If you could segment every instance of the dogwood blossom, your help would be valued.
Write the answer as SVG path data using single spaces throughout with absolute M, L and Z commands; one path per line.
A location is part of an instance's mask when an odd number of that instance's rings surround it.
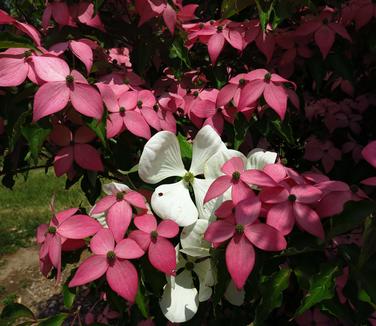
M 154 191 L 151 200 L 151 205 L 156 214 L 163 219 L 171 219 L 176 222 L 179 226 L 185 226 L 193 224 L 197 219 L 199 215 L 199 211 L 203 211 L 203 198 L 212 180 L 202 179 L 196 177 L 204 174 L 204 165 L 215 153 L 227 149 L 219 136 L 211 126 L 205 126 L 198 133 L 193 141 L 192 160 L 189 170 L 185 169 L 181 156 L 178 139 L 174 134 L 168 131 L 162 131 L 154 135 L 146 144 L 140 158 L 138 172 L 141 179 L 146 182 L 151 184 L 155 184 L 169 177 L 181 177 L 180 181 L 170 184 L 164 184 L 157 187 Z M 189 185 L 192 186 L 195 196 L 196 206 L 189 193 Z

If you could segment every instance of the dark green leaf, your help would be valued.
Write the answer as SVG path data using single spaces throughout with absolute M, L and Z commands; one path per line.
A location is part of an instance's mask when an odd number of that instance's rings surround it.
M 340 303 L 337 298 L 332 298 L 334 299 L 323 301 L 320 305 L 320 310 L 325 311 L 337 318 L 341 320 L 352 321 L 353 321 L 353 311 L 348 305 Z
M 23 48 L 36 49 L 34 45 L 31 40 L 25 37 L 21 36 L 20 36 L 6 32 L 1 32 L 0 35 L 0 49 L 15 48 Z
M 68 314 L 64 313 L 60 313 L 60 314 L 44 319 L 39 322 L 38 326 L 61 326 L 66 318 L 68 317 Z
M 104 0 L 94 0 L 94 11 L 93 16 L 95 16 L 103 4 L 104 2 Z
M 90 180 L 92 179 L 88 176 L 93 174 L 89 174 L 89 170 L 84 176 L 81 181 L 81 188 L 84 192 L 90 204 L 93 205 L 98 197 L 100 196 L 101 190 L 101 184 L 100 180 L 96 177 L 94 180 Z
M 295 143 L 295 137 L 294 137 L 291 125 L 288 121 L 282 121 L 278 118 L 271 121 L 272 126 L 273 126 L 276 131 L 282 138 L 285 141 L 290 145 L 293 146 Z
M 136 302 L 136 304 L 144 318 L 147 319 L 149 316 L 148 312 L 148 308 L 145 297 L 140 286 L 139 286 L 135 302 Z
M 236 14 L 237 14 L 244 9 L 250 6 L 254 3 L 254 0 L 225 0 L 222 2 L 221 9 L 222 17 L 224 18 L 228 18 Z
M 0 321 L 1 326 L 4 321 L 5 326 L 6 325 L 14 325 L 14 323 L 17 319 L 22 318 L 35 319 L 35 317 L 33 313 L 30 309 L 23 305 L 18 303 L 13 303 L 6 305 L 2 311 L 0 316 L 1 320 Z
M 76 288 L 69 288 L 66 283 L 65 285 L 64 283 L 62 291 L 64 303 L 64 306 L 69 309 L 72 307 L 76 296 Z
M 97 136 L 105 147 L 107 146 L 106 138 L 106 134 L 105 123 L 103 120 L 99 121 L 93 119 L 88 125 L 89 128 L 94 131 Z
M 244 141 L 244 139 L 250 126 L 248 122 L 242 116 L 238 116 L 234 124 L 234 144 L 233 146 L 235 150 L 238 150 L 241 145 Z
M 290 269 L 283 269 L 267 277 L 263 277 L 261 285 L 261 290 L 262 296 L 261 300 L 257 306 L 255 318 L 254 323 L 255 326 L 262 325 L 272 311 L 276 308 L 280 307 L 282 303 L 283 295 L 283 291 L 288 288 L 291 271 Z
M 328 233 L 327 237 L 330 239 L 336 236 L 350 231 L 362 225 L 367 217 L 371 214 L 376 211 L 376 204 L 369 200 L 365 200 L 354 202 L 352 201 L 345 204 L 344 209 L 341 213 L 333 217 L 326 222 L 326 229 L 328 229 Z
M 181 134 L 179 133 L 177 137 L 178 139 L 182 157 L 183 159 L 187 159 L 191 160 L 192 156 L 192 144 L 188 142 L 186 138 Z
M 330 299 L 334 296 L 335 282 L 335 278 L 340 272 L 340 268 L 335 264 L 323 264 L 321 267 L 320 272 L 312 278 L 308 292 L 304 298 L 302 303 L 300 307 L 296 310 L 295 316 L 301 315 L 306 311 L 318 303 L 324 300 Z
M 361 268 L 376 252 L 376 222 L 374 217 L 373 216 L 369 216 L 366 220 L 365 227 L 363 234 L 363 244 L 361 248 L 361 251 L 359 259 L 359 267 Z
M 38 125 L 32 124 L 34 125 L 25 125 L 21 127 L 21 132 L 23 136 L 24 136 L 28 143 L 31 155 L 35 163 L 36 164 L 38 160 L 39 154 L 40 151 L 44 142 L 49 134 L 51 130 L 40 127 Z
M 172 59 L 178 58 L 182 62 L 183 62 L 188 69 L 191 65 L 189 57 L 189 53 L 187 49 L 184 45 L 183 39 L 179 37 L 173 41 L 173 42 L 170 49 L 169 57 Z
M 24 125 L 27 119 L 31 113 L 31 111 L 27 110 L 29 111 L 26 111 L 21 114 L 20 115 L 14 124 L 10 134 L 9 141 L 9 146 L 11 151 L 13 151 L 15 146 L 21 135 L 22 126 Z

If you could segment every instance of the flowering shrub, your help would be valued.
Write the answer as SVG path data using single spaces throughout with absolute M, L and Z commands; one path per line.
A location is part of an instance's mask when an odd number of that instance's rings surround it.
M 65 177 L 67 189 L 79 181 L 92 207 L 69 208 L 56 213 L 52 204 L 51 222 L 38 226 L 37 237 L 41 273 L 62 285 L 68 311 L 41 322 L 107 324 L 163 325 L 167 323 L 261 325 L 275 324 L 320 325 L 376 325 L 375 203 L 376 169 L 375 23 L 376 6 L 371 0 L 325 1 L 267 1 L 227 0 L 220 1 L 142 0 L 53 1 L 31 1 L 15 6 L 6 1 L 0 13 L 0 103 L 0 142 L 3 185 L 12 189 L 17 175 L 36 168 L 53 169 L 57 177 Z M 4 308 L 1 319 L 12 326 L 20 316 L 32 324 L 40 322 L 26 307 L 14 304 Z M 81 286 L 85 286 L 93 300 L 92 309 L 83 312 L 73 304 Z M 94 309 L 98 302 L 104 302 L 102 312 Z M 61 271 L 69 265 L 67 276 Z

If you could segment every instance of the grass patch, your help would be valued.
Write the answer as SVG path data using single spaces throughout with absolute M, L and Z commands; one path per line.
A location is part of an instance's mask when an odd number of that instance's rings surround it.
M 65 177 L 58 178 L 51 172 L 46 174 L 42 171 L 31 171 L 26 181 L 22 175 L 18 176 L 13 191 L 0 185 L 0 256 L 9 253 L 16 251 L 19 247 L 26 247 L 31 245 L 38 225 L 47 222 L 51 216 L 49 205 L 52 196 L 55 192 L 55 209 L 57 211 L 72 207 L 77 207 L 81 204 L 85 207 L 90 207 L 83 193 L 80 189 L 79 182 L 68 190 L 65 190 Z

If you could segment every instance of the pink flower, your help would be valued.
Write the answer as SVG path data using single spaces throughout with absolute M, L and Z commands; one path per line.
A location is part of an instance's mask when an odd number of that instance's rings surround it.
M 267 224 L 273 226 L 284 235 L 289 234 L 292 230 L 295 222 L 305 231 L 322 239 L 324 238 L 324 231 L 319 216 L 310 206 L 317 202 L 322 197 L 322 192 L 314 186 L 308 185 L 296 185 L 291 187 L 287 186 L 274 187 L 270 184 L 271 187 L 267 187 L 263 188 L 260 194 L 260 198 L 263 203 L 272 205 L 267 214 Z
M 0 54 L 0 87 L 9 87 L 21 85 L 28 77 L 33 83 L 38 83 L 40 82 L 35 75 L 32 59 L 34 54 L 32 50 L 24 48 L 10 48 Z
M 319 308 L 314 308 L 314 309 L 306 311 L 303 315 L 299 316 L 295 319 L 297 325 L 302 326 L 309 326 L 313 325 L 322 326 L 335 326 L 340 325 L 339 323 L 320 312 Z
M 0 10 L 0 25 L 4 24 L 8 24 L 12 25 L 21 31 L 29 36 L 37 46 L 41 47 L 41 40 L 39 32 L 32 26 L 26 23 L 21 22 L 15 19 L 2 10 Z
M 341 159 L 341 151 L 335 147 L 331 141 L 327 141 L 323 142 L 319 141 L 316 137 L 312 137 L 308 139 L 306 144 L 305 149 L 304 159 L 311 161 L 318 161 L 320 159 L 326 173 L 330 172 L 333 168 L 336 161 Z
M 237 157 L 233 157 L 224 164 L 221 168 L 221 170 L 225 175 L 218 177 L 210 186 L 206 194 L 204 200 L 204 204 L 211 200 L 221 195 L 225 192 L 231 187 L 231 196 L 234 203 L 236 204 L 247 197 L 255 194 L 253 192 L 248 185 L 248 171 L 244 171 L 244 163 L 241 158 Z
M 50 56 L 34 56 L 33 61 L 37 76 L 46 82 L 37 91 L 34 98 L 34 105 L 33 120 L 34 122 L 44 117 L 57 112 L 65 108 L 70 100 L 72 105 L 78 112 L 84 115 L 98 119 L 101 119 L 103 112 L 102 100 L 99 94 L 94 87 L 90 86 L 86 80 L 78 71 L 74 70 L 70 71 L 69 67 L 65 61 L 59 58 Z
M 146 253 L 148 250 L 148 257 L 151 264 L 158 270 L 169 275 L 175 275 L 176 267 L 176 254 L 175 249 L 171 242 L 166 239 L 175 237 L 179 232 L 179 227 L 173 220 L 163 220 L 157 226 L 157 222 L 154 216 L 149 214 L 137 216 L 134 219 L 134 223 L 138 229 L 130 233 L 129 238 L 134 239 Z
M 367 146 L 366 145 L 362 151 L 362 155 L 366 161 L 374 167 L 376 168 L 376 141 L 371 141 Z
M 116 189 L 114 188 L 111 195 L 106 196 L 97 202 L 91 213 L 96 214 L 104 212 L 107 212 L 106 219 L 107 223 L 112 230 L 114 237 L 116 241 L 120 241 L 124 236 L 125 232 L 127 231 L 132 218 L 132 206 L 146 211 L 147 209 L 145 202 L 145 198 L 137 192 L 133 191 L 124 192 L 122 191 L 116 192 Z
M 256 69 L 249 73 L 247 77 L 249 81 L 245 87 L 241 91 L 239 102 L 239 107 L 246 107 L 257 101 L 262 94 L 266 102 L 280 117 L 282 119 L 284 119 L 287 107 L 288 92 L 282 83 L 291 83 L 294 87 L 294 84 L 278 75 L 270 73 L 264 69 Z
M 104 26 L 97 12 L 95 15 L 95 10 L 93 2 L 81 1 L 78 3 L 76 3 L 70 6 L 70 13 L 73 18 L 78 20 L 81 23 L 86 25 L 100 30 L 104 32 L 105 31 Z
M 92 48 L 95 48 L 96 43 L 88 39 L 81 39 L 77 40 L 70 40 L 66 42 L 63 42 L 55 44 L 49 49 L 51 52 L 55 52 L 57 55 L 61 55 L 64 52 L 69 48 L 72 53 L 84 64 L 88 74 L 90 73 L 93 63 L 93 52 Z
M 255 261 L 255 254 L 253 245 L 262 250 L 271 251 L 278 251 L 286 248 L 286 241 L 281 233 L 269 225 L 263 224 L 257 222 L 260 212 L 261 204 L 257 196 L 249 197 L 240 202 L 236 205 L 230 202 L 224 202 L 218 209 L 220 212 L 227 208 L 231 208 L 230 213 L 235 207 L 235 213 L 228 216 L 223 219 L 211 223 L 205 233 L 204 238 L 217 246 L 231 239 L 226 248 L 226 262 L 227 268 L 237 288 L 241 290 L 253 268 Z
M 111 85 L 101 84 L 97 84 L 109 113 L 107 120 L 107 126 L 106 130 L 107 134 L 107 138 L 115 137 L 126 129 L 137 136 L 149 139 L 151 135 L 150 129 L 145 119 L 139 111 L 135 109 L 137 105 L 138 97 L 137 91 L 126 91 L 117 96 L 116 95 Z
M 315 41 L 321 52 L 325 59 L 329 52 L 332 47 L 335 40 L 335 35 L 337 34 L 351 42 L 351 38 L 344 26 L 341 23 L 332 21 L 332 17 L 334 12 L 334 9 L 327 7 L 321 12 L 320 16 L 310 21 L 304 23 L 297 29 L 296 34 L 299 36 L 306 36 L 312 34 L 314 34 Z
M 61 252 L 64 245 L 71 250 L 82 246 L 82 242 L 71 241 L 68 239 L 80 240 L 93 235 L 101 228 L 100 224 L 92 218 L 86 215 L 73 215 L 79 210 L 76 208 L 65 210 L 54 215 L 49 225 L 45 224 L 40 225 L 37 230 L 37 241 L 41 246 L 39 254 L 39 258 L 41 263 L 41 271 L 44 275 L 48 274 L 53 265 L 57 270 L 57 281 L 59 281 L 61 276 Z
M 140 258 L 145 253 L 133 239 L 124 239 L 120 241 L 115 245 L 115 240 L 111 229 L 101 229 L 92 239 L 90 243 L 90 248 L 93 253 L 93 255 L 86 259 L 79 267 L 73 278 L 69 283 L 69 287 L 79 286 L 93 281 L 105 274 L 108 283 L 112 290 L 125 299 L 134 303 L 138 288 L 138 276 L 136 268 L 128 259 Z
M 42 17 L 42 24 L 44 31 L 45 29 L 46 31 L 49 26 L 51 18 L 53 18 L 59 26 L 61 28 L 66 25 L 71 26 L 76 26 L 70 14 L 68 5 L 64 2 L 56 1 L 48 1 Z
M 50 140 L 57 145 L 64 147 L 55 155 L 54 162 L 54 167 L 56 176 L 60 176 L 66 173 L 70 173 L 73 170 L 74 162 L 83 169 L 94 171 L 102 171 L 104 169 L 100 155 L 96 149 L 87 143 L 93 141 L 96 137 L 95 133 L 91 131 L 88 127 L 84 126 L 79 127 L 74 134 L 65 126 L 61 125 L 56 125 L 53 130 L 50 136 Z

